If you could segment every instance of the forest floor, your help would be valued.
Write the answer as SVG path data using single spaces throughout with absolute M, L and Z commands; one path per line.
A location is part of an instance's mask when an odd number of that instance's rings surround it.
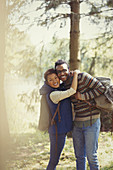
M 49 138 L 47 132 L 46 134 L 40 133 L 39 131 L 31 134 L 11 135 L 11 145 L 9 153 L 9 158 L 7 161 L 7 170 L 45 170 L 47 166 L 49 159 Z M 109 133 L 100 133 L 99 142 L 98 157 L 100 165 L 100 169 L 103 170 L 113 170 L 113 134 Z M 61 156 L 60 159 L 59 163 L 57 167 L 57 170 L 75 170 L 76 168 L 75 158 L 74 153 L 72 141 L 72 138 L 67 138 L 66 143 Z M 87 163 L 87 169 L 89 170 L 89 167 Z

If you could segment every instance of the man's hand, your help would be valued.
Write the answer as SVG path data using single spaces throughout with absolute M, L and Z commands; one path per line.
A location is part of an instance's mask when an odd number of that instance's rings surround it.
M 83 100 L 81 96 L 81 93 L 80 92 L 76 92 L 75 94 L 75 98 L 78 100 Z

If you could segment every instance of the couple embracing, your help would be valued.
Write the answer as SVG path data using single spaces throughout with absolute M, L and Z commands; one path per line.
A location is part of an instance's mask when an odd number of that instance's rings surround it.
M 46 94 L 46 99 L 53 117 L 54 117 L 54 121 L 49 128 L 50 146 L 50 159 L 46 170 L 55 170 L 60 158 L 61 153 L 64 147 L 67 133 L 72 131 L 73 144 L 76 160 L 76 170 L 86 170 L 86 157 L 87 157 L 90 169 L 91 170 L 99 170 L 98 157 L 97 159 L 98 140 L 100 129 L 100 110 L 95 107 L 91 107 L 88 101 L 93 102 L 95 97 L 99 96 L 105 92 L 105 88 L 98 80 L 87 73 L 83 72 L 82 73 L 77 70 L 71 72 L 67 63 L 62 60 L 58 60 L 55 64 L 55 69 L 50 69 L 46 71 L 44 75 L 45 83 L 40 90 L 40 94 Z M 58 104 L 59 106 L 59 114 L 54 115 Z M 72 104 L 73 106 L 74 114 L 72 114 Z M 60 84 L 60 80 L 63 82 Z M 56 133 L 58 134 L 56 138 Z M 57 131 L 56 130 L 57 127 Z

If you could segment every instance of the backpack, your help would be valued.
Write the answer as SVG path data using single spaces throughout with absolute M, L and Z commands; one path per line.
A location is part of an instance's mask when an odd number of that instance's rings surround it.
M 101 130 L 102 132 L 106 132 L 110 131 L 113 132 L 113 85 L 111 85 L 111 80 L 110 78 L 102 77 L 96 77 L 106 88 L 106 89 L 105 93 L 94 99 L 96 104 L 96 107 L 100 109 L 101 111 L 100 120 L 101 118 Z
M 60 101 L 58 104 L 56 110 L 54 114 L 54 115 L 53 117 L 50 111 L 50 108 L 49 107 L 46 99 L 46 95 L 42 95 L 41 97 L 40 104 L 40 115 L 38 125 L 38 129 L 41 131 L 48 131 L 48 130 L 50 126 L 51 125 L 55 124 L 55 126 L 57 126 L 55 120 L 55 118 L 58 112 L 58 121 L 61 121 L 60 113 L 59 109 L 60 105 Z
M 41 97 L 40 104 L 40 115 L 38 125 L 38 129 L 41 131 L 47 131 L 50 125 L 51 117 L 52 117 L 48 104 L 46 99 L 46 95 L 42 95 Z

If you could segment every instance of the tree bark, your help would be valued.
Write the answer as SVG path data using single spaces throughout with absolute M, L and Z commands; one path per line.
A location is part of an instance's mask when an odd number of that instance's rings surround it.
M 5 0 L 1 0 L 0 7 L 0 170 L 4 170 L 5 168 L 5 161 L 7 154 L 9 139 L 9 132 L 7 118 L 5 104 L 4 87 L 4 66 L 5 50 L 5 31 L 6 15 L 6 2 Z
M 79 41 L 80 31 L 79 27 L 80 17 L 80 4 L 79 0 L 74 0 L 70 3 L 71 11 L 71 16 L 70 20 L 71 20 L 70 37 L 70 68 L 71 70 L 78 69 L 79 69 L 80 65 L 80 57 L 79 52 L 80 54 L 79 45 Z

